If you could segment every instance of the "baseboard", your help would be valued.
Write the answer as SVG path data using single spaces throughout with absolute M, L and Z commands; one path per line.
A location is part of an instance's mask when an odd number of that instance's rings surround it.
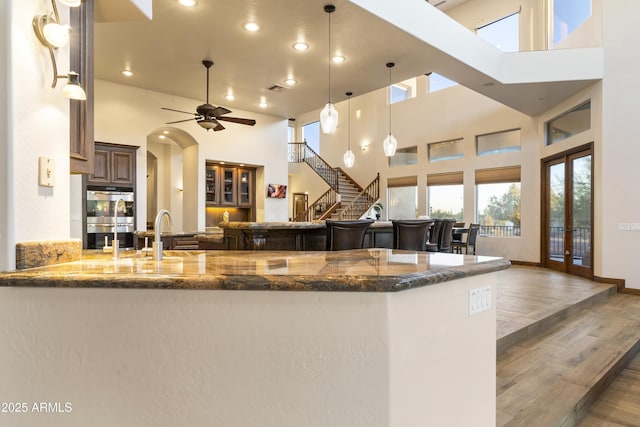
M 612 284 L 616 285 L 619 293 L 623 293 L 640 295 L 640 289 L 627 289 L 625 285 L 625 279 L 607 278 L 597 276 L 593 276 L 593 280 L 600 283 Z
M 524 266 L 535 267 L 541 267 L 541 264 L 538 262 L 519 261 L 517 260 L 510 260 L 511 264 L 514 265 Z

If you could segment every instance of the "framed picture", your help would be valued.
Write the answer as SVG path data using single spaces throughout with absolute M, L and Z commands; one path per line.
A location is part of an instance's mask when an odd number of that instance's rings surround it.
M 273 198 L 286 198 L 286 195 L 287 185 L 271 184 L 269 184 L 268 187 L 267 193 L 268 197 Z

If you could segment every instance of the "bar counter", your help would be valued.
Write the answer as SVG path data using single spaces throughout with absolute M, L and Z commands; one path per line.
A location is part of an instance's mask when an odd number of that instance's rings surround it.
M 333 252 L 315 251 L 166 251 L 162 261 L 156 261 L 135 251 L 123 251 L 118 260 L 100 251 L 83 251 L 83 260 L 0 274 L 0 286 L 59 287 L 100 287 L 178 289 L 272 290 L 289 291 L 304 291 L 395 292 L 509 268 L 509 261 L 501 258 L 477 256 L 461 256 L 444 253 L 430 253 L 375 248 Z
M 176 426 L 344 427 L 349 426 L 388 427 L 460 426 L 491 427 L 496 426 L 496 277 L 510 262 L 501 258 L 392 250 L 376 248 L 345 251 L 165 251 L 163 261 L 155 261 L 134 251 L 125 251 L 117 260 L 99 251 L 83 251 L 82 260 L 0 274 L 0 393 L 6 401 L 25 403 L 31 409 L 34 402 L 53 401 L 68 412 L 1 413 L 0 424 L 28 427 L 61 425 L 71 426 L 103 425 L 171 427 Z

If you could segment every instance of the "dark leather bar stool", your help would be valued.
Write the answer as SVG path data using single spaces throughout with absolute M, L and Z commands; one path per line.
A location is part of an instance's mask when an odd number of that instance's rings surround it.
M 437 252 L 439 249 L 439 243 L 441 238 L 441 234 L 443 223 L 443 219 L 435 219 L 430 231 L 428 241 L 426 245 L 426 251 L 433 252 Z
M 429 219 L 423 220 L 392 220 L 393 230 L 393 249 L 400 249 L 420 251 L 426 251 L 427 240 L 429 228 L 433 225 L 434 221 L 435 220 Z
M 443 223 L 440 242 L 438 252 L 451 252 L 452 232 L 453 226 L 456 221 L 455 219 L 444 219 Z
M 327 236 L 327 242 L 326 249 L 329 251 L 334 251 L 352 249 L 362 249 L 365 235 L 370 224 L 374 222 L 371 218 L 366 220 L 345 221 L 333 220 L 326 220 Z

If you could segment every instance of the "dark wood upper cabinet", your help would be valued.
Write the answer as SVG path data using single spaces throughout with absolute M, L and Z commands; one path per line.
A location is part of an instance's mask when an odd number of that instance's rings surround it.
M 93 0 L 84 0 L 80 7 L 70 8 L 70 24 L 73 29 L 70 39 L 70 70 L 78 73 L 80 77 L 80 84 L 84 88 L 86 95 L 86 101 L 70 100 L 70 172 L 78 174 L 89 174 L 93 172 L 94 164 L 94 83 L 93 47 L 94 5 Z
M 136 158 L 136 151 L 138 147 L 95 142 L 94 171 L 87 178 L 87 184 L 94 185 L 126 187 L 135 188 Z

